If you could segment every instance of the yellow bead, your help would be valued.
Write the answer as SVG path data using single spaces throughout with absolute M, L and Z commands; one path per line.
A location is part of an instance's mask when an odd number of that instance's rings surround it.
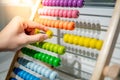
M 35 32 L 33 33 L 37 34 L 41 32 L 40 31 L 39 29 L 35 29 Z
M 79 38 L 81 37 L 77 36 L 74 36 L 73 40 L 73 44 L 78 45 L 79 43 Z
M 73 43 L 74 35 L 69 35 L 68 39 L 68 43 L 72 44 Z
M 79 45 L 82 46 L 83 46 L 84 38 L 85 37 L 80 37 L 78 41 Z
M 90 38 L 86 37 L 85 39 L 84 37 L 84 44 L 83 44 L 85 47 L 89 47 Z
M 97 39 L 91 39 L 89 44 L 90 46 L 90 48 L 95 48 L 96 42 L 97 44 Z
M 64 34 L 63 41 L 64 39 L 64 42 L 68 43 L 68 39 L 70 35 L 68 34 Z
M 53 32 L 50 30 L 49 29 L 46 33 L 50 39 L 53 35 Z
M 98 40 L 96 44 L 96 49 L 101 50 L 103 43 L 103 41 L 102 40 Z

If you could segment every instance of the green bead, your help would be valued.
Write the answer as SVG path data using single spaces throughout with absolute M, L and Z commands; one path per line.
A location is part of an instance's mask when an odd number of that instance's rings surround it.
M 36 53 L 33 58 L 37 59 L 37 53 Z
M 53 61 L 55 60 L 55 57 L 51 56 L 51 58 L 49 60 L 49 64 L 52 65 L 53 65 Z
M 46 56 L 46 54 L 43 54 L 41 57 L 41 61 L 44 61 L 44 59 Z
M 47 55 L 45 59 L 45 62 L 48 63 L 49 63 L 49 59 L 52 57 L 49 55 Z
M 56 58 L 53 62 L 53 66 L 56 67 L 58 67 L 59 66 L 61 61 L 60 58 Z

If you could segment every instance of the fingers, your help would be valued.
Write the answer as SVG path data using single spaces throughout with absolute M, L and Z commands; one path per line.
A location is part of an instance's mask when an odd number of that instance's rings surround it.
M 27 43 L 33 43 L 39 41 L 41 42 L 42 41 L 48 38 L 48 35 L 44 34 L 36 34 L 34 35 L 29 35 L 27 38 Z
M 27 24 L 27 28 L 36 28 L 42 30 L 46 32 L 48 29 L 48 28 L 38 23 L 31 21 L 27 20 L 26 22 L 25 20 L 25 24 Z M 26 29 L 26 28 L 25 27 L 25 29 Z

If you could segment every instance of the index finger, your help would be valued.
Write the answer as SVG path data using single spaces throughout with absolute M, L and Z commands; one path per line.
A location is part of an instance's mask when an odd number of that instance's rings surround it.
M 43 25 L 33 21 L 28 20 L 26 21 L 25 22 L 26 26 L 27 24 L 26 28 L 36 28 L 42 30 L 46 32 L 48 29 L 47 27 Z

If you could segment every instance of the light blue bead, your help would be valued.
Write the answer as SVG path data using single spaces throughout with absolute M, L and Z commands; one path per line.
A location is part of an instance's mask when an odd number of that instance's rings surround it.
M 49 69 L 45 71 L 44 75 L 47 79 L 48 77 L 49 79 L 50 73 L 52 73 L 52 70 Z
M 29 62 L 28 64 L 27 62 L 26 68 L 29 68 L 30 70 L 30 67 L 32 63 L 33 62 Z
M 41 71 L 41 75 L 45 76 L 43 75 L 45 75 L 45 71 L 49 70 L 48 69 L 44 67 Z
M 36 64 L 34 67 L 34 71 L 37 72 L 37 70 L 39 67 L 40 66 Z
M 35 65 L 33 62 L 30 66 L 30 68 L 32 71 Z
M 58 77 L 58 73 L 54 71 L 50 74 L 49 78 L 50 80 L 54 80 Z
M 41 66 L 37 69 L 37 73 L 41 74 L 41 70 L 44 68 Z

